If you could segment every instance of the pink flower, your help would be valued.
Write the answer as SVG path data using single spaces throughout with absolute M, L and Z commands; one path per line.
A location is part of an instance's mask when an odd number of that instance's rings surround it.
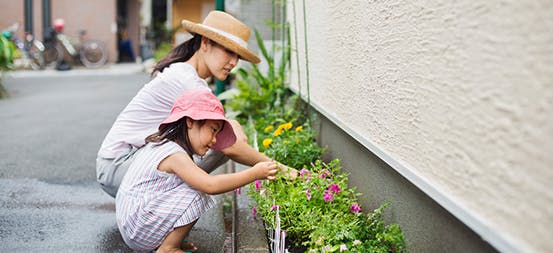
M 234 190 L 237 195 L 240 195 L 241 193 L 241 188 L 237 188 Z
M 328 170 L 325 170 L 320 176 L 321 179 L 323 179 L 327 177 L 330 173 Z
M 349 209 L 351 211 L 356 214 L 362 211 L 361 207 L 356 203 L 355 203 L 351 205 Z
M 260 188 L 262 184 L 262 181 L 260 180 L 256 180 L 254 184 L 255 190 L 258 191 L 259 191 Z
M 306 194 L 307 200 L 310 200 L 312 196 L 313 195 L 311 195 L 309 190 L 304 190 L 306 191 L 302 191 Z
M 334 184 L 333 184 L 329 187 L 331 191 L 332 191 L 336 194 L 338 194 L 341 190 L 339 186 L 340 185 Z
M 260 195 L 264 195 L 266 191 L 265 189 L 261 189 L 260 191 Z
M 325 202 L 332 202 L 334 199 L 332 192 L 331 192 L 327 190 L 325 190 L 324 196 L 323 198 Z
M 270 211 L 279 210 L 279 205 L 273 205 L 272 207 L 271 205 Z
M 252 213 L 255 220 L 257 213 L 257 208 L 254 206 L 252 209 Z
M 309 180 L 310 176 L 311 176 L 311 172 L 308 170 L 304 168 L 301 170 L 300 171 L 300 177 L 305 179 L 308 180 Z

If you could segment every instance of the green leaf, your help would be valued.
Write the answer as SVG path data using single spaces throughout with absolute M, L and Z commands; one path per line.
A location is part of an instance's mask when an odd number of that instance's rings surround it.
M 223 92 L 218 95 L 217 96 L 219 100 L 228 100 L 233 98 L 239 95 L 240 93 L 240 91 L 239 90 L 235 88 L 231 88 Z

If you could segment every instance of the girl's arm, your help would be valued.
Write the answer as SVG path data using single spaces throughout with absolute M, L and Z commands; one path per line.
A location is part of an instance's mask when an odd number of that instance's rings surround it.
M 248 169 L 236 173 L 212 175 L 199 168 L 187 154 L 182 152 L 178 152 L 167 157 L 158 165 L 158 170 L 178 175 L 182 180 L 197 190 L 208 194 L 213 195 L 228 192 L 257 180 L 261 180 L 265 179 L 272 180 L 276 178 L 277 166 L 275 162 L 261 162 Z
M 260 162 L 265 162 L 274 161 L 268 157 L 264 154 L 256 150 L 244 141 L 238 140 L 231 146 L 227 148 L 222 150 L 223 154 L 224 154 L 234 161 L 248 166 L 252 166 Z M 291 178 L 293 179 L 297 177 L 298 173 L 296 169 L 287 166 L 281 163 L 275 161 L 279 167 L 281 168 L 284 173 L 288 173 Z

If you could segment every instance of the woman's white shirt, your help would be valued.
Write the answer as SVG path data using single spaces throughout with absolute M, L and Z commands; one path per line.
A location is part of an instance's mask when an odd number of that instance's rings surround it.
M 192 65 L 185 63 L 173 63 L 142 88 L 120 114 L 106 136 L 98 153 L 99 157 L 110 159 L 126 153 L 133 147 L 142 147 L 145 143 L 145 138 L 149 135 L 157 132 L 159 125 L 169 114 L 175 100 L 186 90 L 196 88 L 203 88 L 210 90 L 205 80 L 199 77 L 196 70 Z

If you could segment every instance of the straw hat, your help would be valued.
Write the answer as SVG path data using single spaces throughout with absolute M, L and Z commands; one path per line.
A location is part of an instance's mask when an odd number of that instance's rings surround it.
M 189 32 L 199 34 L 212 40 L 226 48 L 238 54 L 241 59 L 254 63 L 259 63 L 260 61 L 259 57 L 249 50 L 248 51 L 247 45 L 251 32 L 248 26 L 243 23 L 229 14 L 221 11 L 211 11 L 201 24 L 192 22 L 187 20 L 183 20 L 182 23 L 184 29 Z
M 179 120 L 186 116 L 194 120 L 204 120 L 208 119 L 213 120 L 221 120 L 225 123 L 222 129 L 216 136 L 216 143 L 211 148 L 215 150 L 220 150 L 228 147 L 232 145 L 237 141 L 231 124 L 225 116 L 223 105 L 215 95 L 210 91 L 206 89 L 190 89 L 181 94 L 180 98 L 177 98 L 172 107 L 170 114 L 159 126 L 159 130 L 163 130 L 168 124 Z

